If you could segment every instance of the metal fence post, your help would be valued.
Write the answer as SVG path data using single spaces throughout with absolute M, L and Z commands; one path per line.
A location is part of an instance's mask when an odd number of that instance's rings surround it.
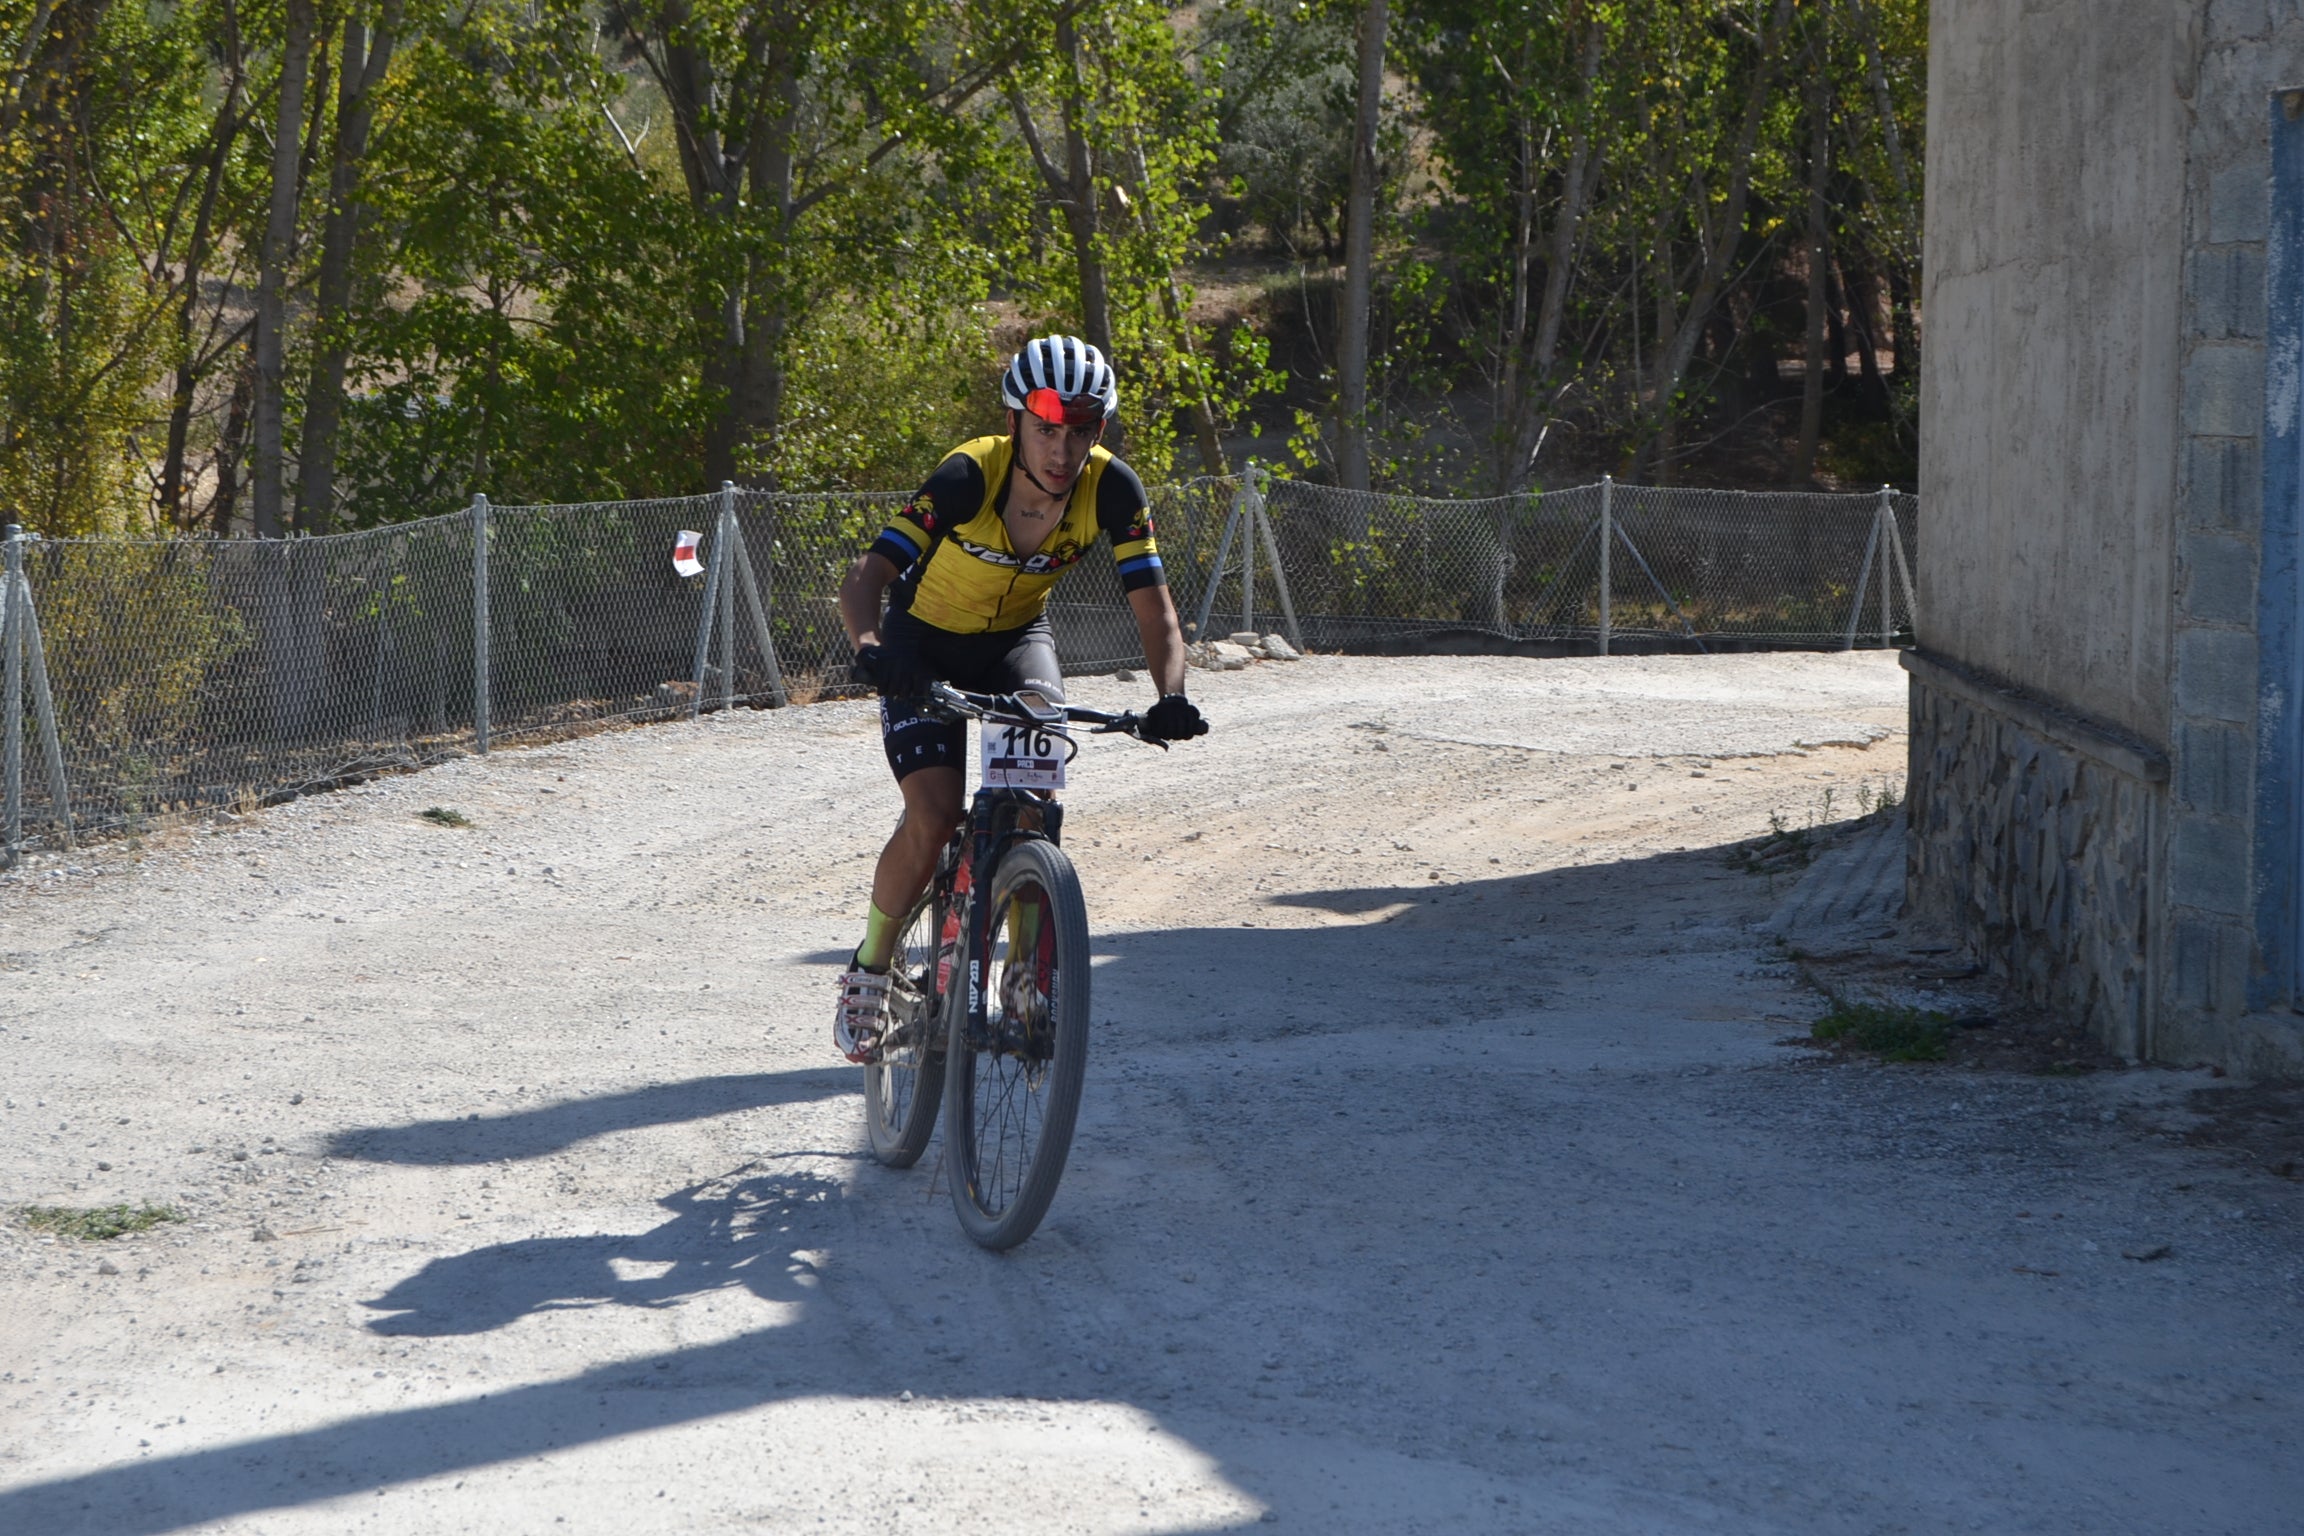
M 1888 548 L 1904 594 L 1908 617 L 1917 637 L 1918 619 L 1918 607 L 1916 591 L 1902 543 L 1900 524 L 1895 512 L 1889 488 L 1884 487 L 1885 518 Z
M 751 615 L 756 642 L 765 666 L 772 707 L 782 708 L 789 704 L 789 696 L 775 649 L 766 603 L 752 569 L 746 540 L 739 522 L 731 521 L 734 568 L 740 586 L 740 591 Z
M 733 708 L 735 701 L 736 656 L 734 639 L 735 581 L 724 575 L 719 588 L 718 624 L 722 659 L 722 679 L 721 702 L 723 709 Z M 735 503 L 736 488 L 732 481 L 724 481 L 720 493 L 721 503 L 717 538 L 729 547 L 732 560 L 734 555 Z
M 1880 586 L 1880 615 L 1882 648 L 1889 649 L 1893 648 L 1893 595 L 1889 572 L 1889 554 L 1883 547 Z M 1883 540 L 1892 538 L 1891 488 L 1883 484 L 1880 491 L 1876 516 Z
M 698 620 L 695 650 L 693 692 L 689 718 L 699 718 L 704 701 L 714 622 L 719 610 L 719 596 L 725 577 L 724 569 L 728 552 L 728 542 L 716 519 L 712 551 L 707 567 L 706 584 Z
M 6 528 L 5 573 L 0 579 L 0 599 L 5 599 L 0 620 L 0 645 L 5 652 L 4 699 L 0 706 L 5 712 L 4 814 L 5 842 L 0 848 L 7 865 L 14 866 L 21 844 L 22 783 L 23 649 L 21 630 L 22 527 L 12 524 Z
M 1261 535 L 1275 581 L 1288 641 L 1300 652 L 1305 648 L 1284 566 L 1270 521 L 1267 501 L 1264 493 L 1265 471 L 1252 465 L 1243 476 L 1250 498 L 1251 514 Z
M 490 751 L 491 725 L 491 668 L 489 546 L 490 540 L 490 509 L 487 495 L 475 492 L 471 513 L 474 554 L 474 723 L 477 752 L 484 755 Z
M 1605 657 L 1611 653 L 1611 555 L 1613 540 L 1613 519 L 1612 506 L 1614 483 L 1612 476 L 1604 475 L 1602 480 L 1599 525 L 1598 605 L 1599 621 L 1598 654 Z
M 1258 510 L 1253 490 L 1244 484 L 1242 500 L 1247 526 L 1242 529 L 1242 631 L 1255 631 L 1256 540 L 1253 535 Z
M 35 720 L 40 730 L 51 805 L 61 845 L 68 850 L 74 846 L 70 804 L 57 719 L 47 673 L 44 648 L 35 601 L 19 555 L 14 607 L 19 610 L 17 626 L 23 645 L 24 666 L 32 689 Z
M 1882 526 L 1877 507 L 1866 549 L 1859 571 L 1859 577 L 1845 631 L 1842 651 L 1852 651 L 1855 647 L 1855 639 L 1861 623 L 1875 556 L 1879 553 Z
M 1196 641 L 1205 642 L 1217 593 L 1226 569 L 1234 539 L 1238 535 L 1251 492 L 1245 480 L 1235 497 L 1220 540 L 1213 568 L 1203 593 L 1193 637 Z

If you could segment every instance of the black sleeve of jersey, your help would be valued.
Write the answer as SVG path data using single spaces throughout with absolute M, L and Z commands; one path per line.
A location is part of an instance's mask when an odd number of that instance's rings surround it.
M 1099 526 L 1116 545 L 1126 540 L 1148 537 L 1150 529 L 1147 494 L 1137 473 L 1121 459 L 1114 457 L 1106 465 L 1098 483 L 1096 512 Z
M 946 531 L 973 516 L 982 503 L 984 492 L 983 472 L 977 461 L 965 453 L 949 454 L 868 548 L 888 559 L 901 572 L 909 569 L 925 552 L 938 532 Z
M 1131 592 L 1146 587 L 1166 584 L 1146 494 L 1137 473 L 1116 457 L 1106 464 L 1097 487 L 1097 521 L 1110 541 L 1123 589 Z

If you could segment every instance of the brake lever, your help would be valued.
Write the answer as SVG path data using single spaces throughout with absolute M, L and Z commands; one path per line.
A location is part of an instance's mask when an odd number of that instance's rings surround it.
M 1131 711 L 1112 721 L 1094 728 L 1090 734 L 1125 734 L 1143 743 L 1156 746 L 1165 751 L 1169 749 L 1170 744 L 1164 740 L 1144 736 L 1141 731 L 1142 717 Z

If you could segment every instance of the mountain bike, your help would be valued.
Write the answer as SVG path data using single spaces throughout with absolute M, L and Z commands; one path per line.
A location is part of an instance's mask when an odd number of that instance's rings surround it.
M 1053 799 L 1078 748 L 1066 725 L 1143 739 L 1140 716 L 1057 705 L 1032 690 L 999 696 L 964 692 L 938 682 L 927 693 L 932 709 L 979 723 L 979 781 L 968 813 L 941 854 L 928 889 L 903 921 L 891 975 L 889 1022 L 865 1075 L 867 1118 L 872 1152 L 884 1166 L 910 1168 L 924 1153 L 943 1110 L 948 1181 L 959 1222 L 973 1240 L 990 1249 L 1009 1249 L 1032 1235 L 1052 1201 L 1068 1156 L 1084 1080 L 1090 1013 L 1089 933 L 1081 882 L 1060 846 L 1063 806 Z

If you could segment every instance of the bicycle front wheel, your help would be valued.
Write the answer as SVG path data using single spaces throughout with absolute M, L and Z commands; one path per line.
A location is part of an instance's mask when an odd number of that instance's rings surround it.
M 1036 1230 L 1054 1196 L 1068 1156 L 1083 1085 L 1090 1012 L 1089 935 L 1079 879 L 1067 856 L 1053 843 L 1036 839 L 1018 843 L 1005 854 L 985 894 L 987 939 L 980 972 L 985 990 L 984 1023 L 972 1027 L 966 1006 L 954 1003 L 946 1070 L 946 1157 L 952 1198 L 961 1224 L 974 1241 L 990 1249 L 1008 1249 Z
M 890 1024 L 878 1056 L 865 1067 L 865 1097 L 870 1144 L 875 1158 L 886 1167 L 909 1168 L 919 1159 L 931 1139 L 941 1101 L 945 1073 L 943 1000 L 936 991 L 936 966 L 941 906 L 925 894 L 903 923 L 891 965 Z

